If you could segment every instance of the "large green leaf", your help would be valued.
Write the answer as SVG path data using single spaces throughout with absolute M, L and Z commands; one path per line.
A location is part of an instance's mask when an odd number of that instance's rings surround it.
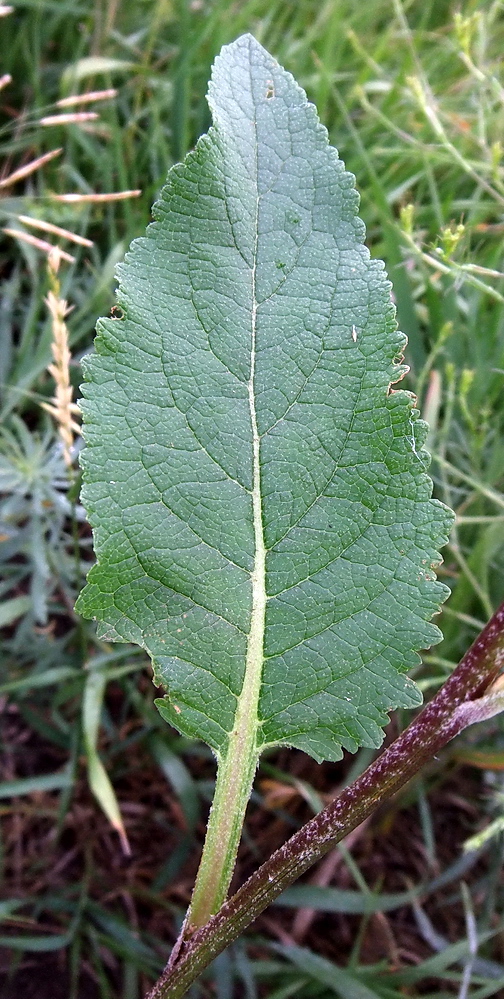
M 240 716 L 253 731 L 254 752 L 278 743 L 299 747 L 317 758 L 339 759 L 342 746 L 379 745 L 390 708 L 417 705 L 421 697 L 406 673 L 418 662 L 417 650 L 439 641 L 440 633 L 430 620 L 446 593 L 432 572 L 451 522 L 451 513 L 431 496 L 427 454 L 420 448 L 426 432 L 409 394 L 389 388 L 404 373 L 398 362 L 406 339 L 396 329 L 389 285 L 381 262 L 369 259 L 354 185 L 301 88 L 248 34 L 224 49 L 215 64 L 209 97 L 214 125 L 184 162 L 171 171 L 145 237 L 135 241 L 120 270 L 118 297 L 125 318 L 100 321 L 95 355 L 85 362 L 85 502 L 93 527 L 98 561 L 77 606 L 83 614 L 98 618 L 108 639 L 141 643 L 152 656 L 157 680 L 168 692 L 159 704 L 162 715 L 185 734 L 202 738 L 222 757 Z

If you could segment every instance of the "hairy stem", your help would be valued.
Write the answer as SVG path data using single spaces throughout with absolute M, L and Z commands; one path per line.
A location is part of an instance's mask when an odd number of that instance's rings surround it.
M 233 872 L 242 829 L 245 811 L 250 795 L 257 762 L 257 755 L 244 752 L 244 758 L 232 748 L 228 753 L 224 762 L 219 767 L 214 798 L 208 824 L 203 852 L 185 926 L 188 933 L 205 925 L 213 914 L 218 911 L 226 898 Z
M 493 714 L 504 707 L 502 694 L 489 690 L 504 666 L 504 604 L 502 604 L 438 693 L 401 735 L 367 769 L 358 779 L 284 844 L 236 893 L 205 926 L 175 948 L 176 955 L 146 999 L 178 999 L 211 961 L 230 943 L 287 887 L 364 820 L 381 803 L 402 787 L 447 743 L 467 726 Z

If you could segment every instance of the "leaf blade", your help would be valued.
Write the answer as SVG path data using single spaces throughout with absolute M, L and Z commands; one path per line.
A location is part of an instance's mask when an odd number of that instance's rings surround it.
M 146 237 L 135 242 L 120 271 L 119 301 L 126 319 L 101 321 L 95 356 L 87 365 L 85 501 L 91 513 L 98 559 L 78 606 L 84 614 L 102 619 L 109 637 L 144 645 L 153 658 L 157 679 L 169 690 L 159 709 L 183 734 L 204 738 L 219 756 L 226 753 L 240 703 L 246 701 L 257 754 L 266 745 L 291 744 L 319 758 L 338 759 L 342 746 L 379 745 L 388 709 L 420 702 L 416 688 L 404 674 L 419 660 L 414 651 L 439 641 L 439 631 L 429 622 L 447 591 L 431 575 L 451 520 L 446 508 L 431 499 L 422 444 L 425 432 L 406 393 L 388 391 L 402 371 L 397 361 L 406 339 L 396 331 L 389 286 L 381 262 L 369 260 L 353 184 L 301 89 L 250 36 L 242 36 L 217 58 L 209 93 L 214 125 L 180 167 L 172 169 Z

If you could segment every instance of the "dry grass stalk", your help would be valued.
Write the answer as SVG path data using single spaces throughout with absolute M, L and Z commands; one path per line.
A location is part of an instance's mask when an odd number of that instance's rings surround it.
M 75 123 L 77 124 L 95 120 L 99 117 L 98 113 L 90 111 L 92 112 L 72 112 L 45 116 L 39 120 L 39 124 L 43 126 L 63 125 Z
M 57 275 L 62 254 L 58 248 L 54 248 L 48 259 L 48 268 L 51 287 L 45 300 L 51 317 L 53 334 L 52 351 L 54 363 L 47 367 L 55 382 L 55 394 L 50 403 L 42 403 L 43 408 L 52 415 L 57 423 L 60 436 L 63 443 L 64 460 L 69 468 L 72 464 L 72 452 L 75 436 L 80 434 L 80 427 L 75 418 L 80 412 L 78 407 L 72 400 L 73 391 L 69 374 L 71 356 L 68 341 L 68 331 L 65 320 L 70 310 L 66 301 L 60 297 L 61 288 Z
M 110 88 L 105 90 L 86 92 L 88 93 L 73 95 L 61 99 L 55 102 L 57 107 L 71 107 L 77 105 L 110 99 L 117 96 L 117 90 L 114 88 Z
M 8 186 L 27 176 L 36 171 L 40 167 L 57 156 L 62 152 L 62 148 L 58 148 L 31 161 L 1 180 L 0 181 L 0 188 Z
M 18 219 L 25 225 L 59 236 L 82 246 L 93 247 L 93 241 L 72 232 L 55 224 L 46 222 L 42 220 L 19 214 Z
M 91 193 L 89 194 L 71 193 L 58 195 L 52 194 L 53 200 L 68 203 L 86 203 L 84 202 L 99 203 L 117 201 L 126 199 L 132 197 L 138 197 L 141 193 L 141 189 L 104 194 Z
M 70 263 L 74 263 L 76 258 L 67 252 L 56 247 L 48 242 L 23 231 L 5 227 L 2 231 L 6 234 L 22 241 L 40 250 L 49 256 L 53 251 L 57 250 L 60 257 Z

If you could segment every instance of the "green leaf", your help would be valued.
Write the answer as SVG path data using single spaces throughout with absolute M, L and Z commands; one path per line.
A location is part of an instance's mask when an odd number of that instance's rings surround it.
M 16 619 L 30 610 L 33 602 L 29 596 L 16 597 L 0 602 L 0 627 L 5 627 L 11 625 Z
M 87 675 L 82 703 L 82 724 L 87 763 L 89 783 L 92 791 L 102 808 L 109 821 L 119 836 L 123 852 L 128 857 L 131 853 L 129 842 L 117 799 L 112 785 L 105 768 L 98 754 L 99 725 L 107 681 L 107 672 L 98 668 L 90 668 Z
M 357 975 L 346 969 L 341 968 L 306 948 L 295 945 L 274 944 L 272 948 L 300 968 L 314 980 L 325 986 L 342 999 L 379 999 L 379 994 L 360 981 Z
M 141 644 L 153 658 L 156 681 L 168 691 L 158 708 L 181 733 L 206 740 L 221 760 L 230 754 L 256 759 L 263 747 L 287 743 L 320 759 L 339 759 L 342 747 L 379 746 L 390 708 L 416 706 L 422 698 L 407 672 L 418 663 L 417 650 L 438 642 L 441 633 L 430 621 L 447 592 L 432 573 L 451 524 L 451 513 L 431 496 L 424 432 L 410 394 L 389 389 L 405 372 L 399 361 L 406 339 L 397 329 L 384 265 L 368 256 L 353 178 L 344 168 L 302 89 L 249 34 L 223 49 L 215 64 L 209 97 L 214 125 L 181 164 L 172 169 L 145 237 L 135 241 L 119 271 L 118 300 L 125 318 L 100 321 L 94 357 L 85 360 L 85 502 L 94 531 L 97 560 L 77 608 L 102 622 L 104 638 Z

